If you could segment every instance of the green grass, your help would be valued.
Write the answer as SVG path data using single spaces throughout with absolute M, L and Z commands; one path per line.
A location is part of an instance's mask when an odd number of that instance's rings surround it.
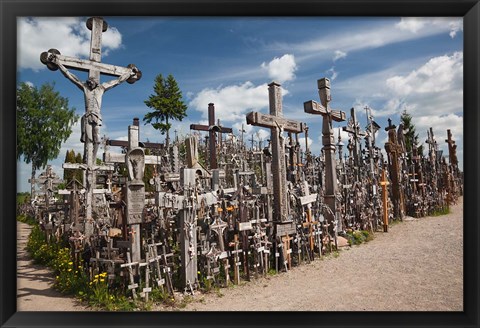
M 36 223 L 35 219 L 29 216 L 23 215 L 17 215 L 17 221 L 24 223 L 25 223 L 32 226 L 36 224 Z
M 434 217 L 446 215 L 451 213 L 450 208 L 448 207 L 444 207 L 446 208 L 441 208 L 434 211 L 429 215 Z
M 348 240 L 348 242 L 350 246 L 355 245 L 359 245 L 365 242 L 367 242 L 373 240 L 373 234 L 368 231 L 364 230 L 357 230 L 355 231 L 347 232 L 346 236 Z

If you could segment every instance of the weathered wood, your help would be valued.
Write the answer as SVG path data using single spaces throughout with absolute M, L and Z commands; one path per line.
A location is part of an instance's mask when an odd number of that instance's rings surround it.
M 216 132 L 227 133 L 232 133 L 232 129 L 227 127 L 223 127 L 216 125 L 214 104 L 209 102 L 208 107 L 208 112 L 209 124 L 208 126 L 204 125 L 195 124 L 191 124 L 190 127 L 191 130 L 205 131 L 209 131 L 209 158 L 210 170 L 218 168 L 217 157 L 217 141 Z
M 247 124 L 258 126 L 266 128 L 275 128 L 281 126 L 283 130 L 288 132 L 299 133 L 303 132 L 304 123 L 281 117 L 276 117 L 272 115 L 268 115 L 257 112 L 249 112 L 246 117 Z
M 318 115 L 322 115 L 323 119 L 322 132 L 322 140 L 323 148 L 322 148 L 325 158 L 325 180 L 324 201 L 332 211 L 327 213 L 327 220 L 330 225 L 330 232 L 336 236 L 337 230 L 341 230 L 341 220 L 338 221 L 337 228 L 332 224 L 336 219 L 335 215 L 336 211 L 336 202 L 335 195 L 337 191 L 337 178 L 336 171 L 335 150 L 336 148 L 333 135 L 332 120 L 339 122 L 344 121 L 346 117 L 344 112 L 330 109 L 330 103 L 331 99 L 330 90 L 330 81 L 326 78 L 321 78 L 317 82 L 321 104 L 316 103 L 312 100 L 304 103 L 304 110 L 308 113 Z
M 271 168 L 273 176 L 273 193 L 275 201 L 274 204 L 274 221 L 279 222 L 286 222 L 290 220 L 289 215 L 289 204 L 287 199 L 286 182 L 286 177 L 285 148 L 283 132 L 286 131 L 297 133 L 303 132 L 304 128 L 303 123 L 283 118 L 282 99 L 280 84 L 273 82 L 268 85 L 269 89 L 269 100 L 270 116 L 256 112 L 249 113 L 246 117 L 247 124 L 270 128 L 271 132 L 272 159 Z M 267 175 L 267 182 L 269 178 Z

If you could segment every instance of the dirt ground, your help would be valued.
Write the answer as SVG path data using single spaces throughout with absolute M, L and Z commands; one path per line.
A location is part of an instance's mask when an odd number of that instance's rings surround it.
M 87 308 L 71 297 L 66 297 L 53 289 L 54 279 L 52 272 L 44 267 L 33 264 L 28 254 L 25 250 L 27 240 L 31 230 L 30 226 L 24 223 L 17 222 L 17 311 L 85 311 Z
M 327 256 L 310 263 L 294 268 L 288 272 L 257 279 L 207 294 L 196 293 L 193 300 L 180 310 L 187 311 L 453 311 L 463 311 L 463 201 L 460 197 L 457 205 L 453 206 L 449 215 L 416 219 L 410 218 L 401 223 L 390 226 L 388 233 L 379 232 L 375 234 L 375 239 L 363 245 L 342 248 L 338 257 Z M 49 271 L 33 265 L 23 249 L 28 235 L 28 226 L 18 222 L 18 311 L 83 311 L 88 310 L 72 298 L 64 297 L 52 290 L 53 276 Z M 158 311 L 173 310 L 162 306 L 152 309 Z

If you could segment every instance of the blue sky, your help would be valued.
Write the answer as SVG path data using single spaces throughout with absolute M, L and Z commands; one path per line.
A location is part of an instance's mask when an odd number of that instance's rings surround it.
M 110 27 L 103 35 L 102 62 L 122 66 L 133 63 L 143 72 L 142 79 L 134 84 L 125 83 L 105 93 L 102 106 L 103 124 L 101 134 L 113 139 L 126 139 L 128 126 L 134 117 L 142 118 L 150 109 L 143 103 L 153 92 L 154 79 L 158 74 L 175 76 L 188 108 L 186 118 L 181 122 L 173 122 L 173 129 L 181 135 L 188 135 L 190 123 L 207 123 L 208 103 L 214 102 L 217 116 L 224 126 L 232 127 L 237 134 L 243 122 L 249 140 L 252 134 L 264 140 L 269 139 L 269 131 L 245 125 L 245 114 L 253 110 L 268 113 L 268 85 L 272 80 L 281 83 L 283 90 L 283 110 L 286 117 L 306 122 L 309 127 L 309 143 L 313 152 L 319 155 L 321 148 L 321 117 L 303 113 L 303 101 L 318 100 L 317 79 L 327 77 L 331 79 L 332 108 L 343 110 L 350 116 L 350 108 L 354 107 L 362 127 L 366 125 L 365 106 L 371 107 L 375 121 L 383 128 L 376 135 L 377 145 L 383 148 L 387 138 L 384 128 L 389 117 L 398 125 L 401 112 L 405 109 L 413 116 L 420 142 L 425 142 L 428 128 L 432 126 L 440 147 L 447 155 L 446 130 L 450 128 L 456 141 L 459 164 L 463 168 L 463 18 L 420 18 L 390 17 L 386 18 L 324 17 L 227 17 L 104 17 Z M 31 18 L 18 18 L 17 80 L 39 86 L 47 82 L 55 83 L 55 87 L 82 116 L 85 109 L 82 93 L 58 71 L 49 71 L 39 60 L 40 53 L 54 47 L 64 55 L 88 58 L 90 32 L 85 26 L 86 17 L 54 18 Z M 62 176 L 61 166 L 68 148 L 83 153 L 83 146 L 80 142 L 80 128 L 77 123 L 70 138 L 64 143 L 58 159 L 51 162 L 55 171 Z M 31 171 L 30 165 L 18 161 L 17 191 L 29 191 L 28 179 Z M 163 143 L 164 137 L 148 125 L 141 124 L 140 139 Z M 335 137 L 346 122 L 334 123 Z M 83 81 L 87 74 L 75 72 Z M 349 135 L 342 132 L 342 138 L 345 143 Z M 102 77 L 103 83 L 111 77 Z

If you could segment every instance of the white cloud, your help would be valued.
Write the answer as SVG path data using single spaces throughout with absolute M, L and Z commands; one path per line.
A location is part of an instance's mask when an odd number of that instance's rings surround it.
M 463 22 L 461 19 L 443 18 L 432 18 L 410 17 L 403 17 L 400 22 L 395 25 L 399 30 L 406 31 L 416 34 L 420 31 L 427 28 L 432 27 L 440 27 L 444 29 L 448 28 L 449 34 L 451 38 L 454 38 L 459 31 L 463 31 Z
M 303 151 L 305 151 L 305 143 L 307 142 L 309 149 L 311 152 L 311 148 L 313 143 L 313 139 L 309 137 L 308 136 L 307 141 L 305 137 L 299 137 L 298 140 L 300 146 Z
M 449 34 L 451 38 L 454 38 L 457 34 L 459 31 L 463 31 L 463 21 L 460 20 L 449 22 L 450 32 Z
M 405 75 L 398 75 L 391 77 L 386 80 L 386 85 L 390 95 L 390 99 L 386 102 L 385 109 L 385 113 L 395 112 L 399 113 L 405 109 L 416 113 L 416 116 L 429 115 L 441 115 L 451 113 L 463 112 L 463 52 L 455 52 L 454 54 L 441 56 L 432 58 L 425 64 Z
M 335 50 L 333 60 L 334 62 L 338 60 L 346 57 L 347 55 L 348 54 L 344 52 L 339 50 Z
M 271 61 L 267 64 L 264 61 L 261 65 L 261 68 L 267 71 L 269 77 L 277 82 L 281 83 L 292 80 L 295 78 L 294 72 L 297 70 L 297 66 L 294 55 L 290 54 L 286 54 L 279 58 L 276 57 Z
M 87 29 L 84 19 L 77 17 L 55 18 L 49 17 L 41 18 L 37 17 L 35 18 L 22 18 L 18 19 L 17 28 L 17 37 L 18 43 L 17 47 L 18 63 L 19 68 L 38 70 L 46 67 L 40 61 L 39 57 L 42 52 L 47 51 L 52 48 L 58 49 L 62 54 L 75 57 L 86 58 L 89 56 L 90 38 L 91 31 Z M 122 37 L 118 30 L 114 27 L 109 27 L 107 31 L 102 34 L 102 45 L 103 55 L 108 55 L 109 51 L 119 48 L 122 42 Z
M 330 75 L 330 80 L 332 81 L 336 79 L 338 76 L 338 72 L 335 71 L 335 67 L 331 67 L 330 69 L 325 72 L 332 75 Z
M 277 43 L 270 45 L 271 49 L 295 52 L 297 56 L 297 62 L 302 62 L 309 59 L 318 61 L 322 57 L 326 59 L 341 48 L 341 52 L 350 54 L 351 52 L 377 48 L 392 44 L 414 40 L 436 35 L 447 33 L 452 37 L 463 29 L 463 22 L 461 18 L 450 18 L 446 17 L 438 18 L 428 18 L 403 18 L 397 23 L 386 22 L 367 24 L 363 27 L 358 28 L 353 31 L 350 29 L 340 30 L 334 33 L 330 33 L 326 36 L 296 43 Z
M 446 55 L 432 58 L 424 65 L 405 76 L 395 76 L 388 79 L 385 84 L 398 95 L 407 95 L 413 93 L 422 93 L 441 92 L 458 88 L 461 85 L 463 76 L 463 52 L 455 52 L 452 56 Z
M 426 22 L 425 19 L 414 17 L 402 17 L 400 22 L 397 23 L 396 26 L 398 29 L 412 32 L 412 33 L 416 33 L 425 26 Z
M 216 111 L 216 118 L 221 120 L 222 122 L 245 121 L 245 115 L 251 111 L 259 111 L 269 106 L 268 85 L 264 84 L 256 86 L 252 83 L 248 81 L 242 84 L 220 87 L 213 89 L 208 88 L 201 91 L 195 96 L 189 104 L 194 109 L 202 113 L 203 117 L 207 118 L 208 106 L 209 103 L 214 103 Z M 282 95 L 288 94 L 288 91 L 282 88 Z

